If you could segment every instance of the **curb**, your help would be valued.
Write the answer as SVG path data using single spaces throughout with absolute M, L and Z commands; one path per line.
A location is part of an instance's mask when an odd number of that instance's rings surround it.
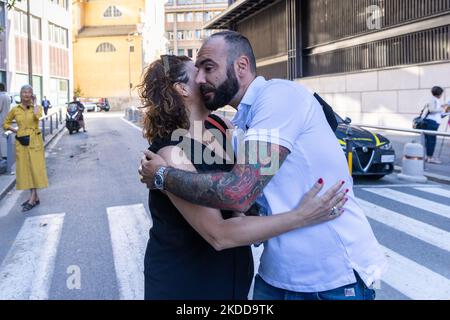
M 11 181 L 4 189 L 0 191 L 0 201 L 6 196 L 11 189 L 13 189 L 16 182 L 15 174 L 14 173 L 14 177 Z M 61 125 L 61 129 L 57 129 L 59 130 L 49 139 L 44 143 L 44 150 L 61 132 L 65 129 L 65 125 Z
M 424 172 L 424 176 L 428 178 L 429 181 L 450 185 L 450 177 L 445 176 L 428 172 Z M 394 170 L 397 173 L 401 173 L 402 171 L 402 167 L 400 166 L 396 166 L 395 165 Z

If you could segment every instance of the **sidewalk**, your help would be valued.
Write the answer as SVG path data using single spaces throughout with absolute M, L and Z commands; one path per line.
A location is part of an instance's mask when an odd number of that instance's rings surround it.
M 425 175 L 429 180 L 443 183 L 450 184 L 450 138 L 438 137 L 437 144 L 434 156 L 442 161 L 442 164 L 431 164 L 425 163 Z M 401 169 L 403 156 L 403 151 L 405 144 L 414 141 L 421 143 L 419 135 L 409 134 L 400 134 L 390 131 L 370 130 L 379 133 L 391 140 L 394 149 L 396 153 L 396 171 L 400 173 Z
M 15 174 L 7 173 L 3 174 L 0 174 L 0 201 L 7 195 L 10 190 L 14 188 L 16 180 L 16 178 Z M 59 126 L 58 130 L 55 129 L 54 133 L 50 136 L 49 134 L 46 135 L 46 139 L 44 143 L 45 147 L 46 147 L 61 133 L 62 133 L 65 128 L 65 124 L 63 124 Z M 15 171 L 15 164 L 12 169 L 14 173 Z

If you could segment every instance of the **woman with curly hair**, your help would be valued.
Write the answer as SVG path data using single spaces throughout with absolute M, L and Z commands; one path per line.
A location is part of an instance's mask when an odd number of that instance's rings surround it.
M 320 197 L 318 195 L 323 186 L 323 181 L 319 180 L 294 211 L 272 216 L 251 216 L 199 206 L 160 190 L 151 190 L 149 196 L 149 206 L 153 220 L 150 236 L 145 256 L 145 299 L 206 300 L 246 300 L 253 277 L 253 261 L 250 245 L 292 230 L 331 220 L 342 214 L 345 201 L 345 192 L 339 191 L 342 186 L 340 181 Z M 150 65 L 140 86 L 140 94 L 145 112 L 144 129 L 145 135 L 151 145 L 150 150 L 162 156 L 170 166 L 193 172 L 206 172 L 232 169 L 234 156 L 225 152 L 227 129 L 231 128 L 227 120 L 211 114 L 205 106 L 200 94 L 199 87 L 195 82 L 197 70 L 192 61 L 187 57 L 164 56 Z M 337 216 L 330 216 L 330 209 L 336 206 L 340 211 Z M 214 163 L 203 158 L 205 154 L 213 155 Z M 199 129 L 201 134 L 195 134 Z

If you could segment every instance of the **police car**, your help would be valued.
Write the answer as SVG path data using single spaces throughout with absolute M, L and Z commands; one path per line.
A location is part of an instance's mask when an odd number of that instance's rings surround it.
M 347 118 L 345 120 L 335 113 L 338 127 L 335 133 L 344 152 L 347 152 L 347 139 L 351 137 L 353 145 L 353 176 L 365 176 L 374 179 L 380 179 L 394 171 L 395 153 L 392 147 L 392 143 L 385 137 L 379 134 L 374 133 L 357 126 L 351 124 L 351 119 Z

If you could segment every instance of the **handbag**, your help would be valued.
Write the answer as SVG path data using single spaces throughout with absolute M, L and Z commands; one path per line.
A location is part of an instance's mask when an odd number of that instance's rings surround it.
M 30 137 L 29 135 L 27 136 L 22 136 L 20 137 L 16 136 L 16 138 L 22 146 L 29 146 L 30 142 Z
M 427 118 L 430 113 L 428 108 L 428 104 L 426 105 L 425 105 L 420 114 L 421 115 L 413 119 L 413 126 L 412 124 L 413 129 L 427 129 Z M 423 115 L 426 108 L 428 111 L 424 118 Z

